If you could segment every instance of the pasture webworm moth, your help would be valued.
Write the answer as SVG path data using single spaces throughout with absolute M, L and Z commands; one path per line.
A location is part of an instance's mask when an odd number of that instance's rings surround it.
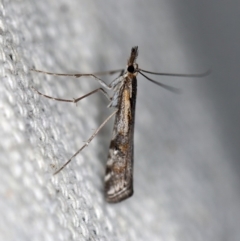
M 138 46 L 131 48 L 131 53 L 127 63 L 126 69 L 121 69 L 112 71 L 95 73 L 93 74 L 83 74 L 79 73 L 75 74 L 63 74 L 48 72 L 32 69 L 32 71 L 51 75 L 64 76 L 70 76 L 78 78 L 85 76 L 92 77 L 97 80 L 102 87 L 96 89 L 85 95 L 73 100 L 56 98 L 43 94 L 34 88 L 33 89 L 40 95 L 53 100 L 76 103 L 86 97 L 100 91 L 108 98 L 110 102 L 108 106 L 114 109 L 113 113 L 107 117 L 105 121 L 97 128 L 93 134 L 81 148 L 61 167 L 55 172 L 55 174 L 59 173 L 65 166 L 69 164 L 71 160 L 89 144 L 94 138 L 105 124 L 115 115 L 115 119 L 113 131 L 106 168 L 105 183 L 105 192 L 106 200 L 111 203 L 116 203 L 126 199 L 133 194 L 133 171 L 134 149 L 133 145 L 134 129 L 135 110 L 137 90 L 137 81 L 136 77 L 138 73 L 145 77 L 148 80 L 170 91 L 177 92 L 177 89 L 161 83 L 150 78 L 145 74 L 147 74 L 182 77 L 202 77 L 208 75 L 210 71 L 200 74 L 182 74 L 160 73 L 147 71 L 139 68 L 136 62 L 138 54 Z M 115 79 L 108 85 L 97 76 L 120 73 L 120 76 Z M 113 95 L 110 97 L 105 89 L 113 91 Z

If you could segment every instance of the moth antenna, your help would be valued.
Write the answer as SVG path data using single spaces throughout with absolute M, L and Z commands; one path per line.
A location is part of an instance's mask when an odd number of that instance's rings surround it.
M 162 87 L 163 88 L 164 88 L 174 93 L 180 93 L 180 90 L 178 88 L 172 87 L 168 85 L 166 85 L 160 82 L 154 80 L 150 78 L 144 74 L 139 71 L 139 73 L 151 82 L 152 82 L 157 85 Z
M 146 73 L 156 75 L 168 76 L 183 77 L 203 77 L 207 76 L 212 72 L 211 69 L 208 69 L 206 72 L 198 74 L 181 74 L 175 73 L 177 74 L 171 73 L 163 73 L 153 72 L 141 69 L 137 69 L 136 71 L 141 72 L 139 71 Z

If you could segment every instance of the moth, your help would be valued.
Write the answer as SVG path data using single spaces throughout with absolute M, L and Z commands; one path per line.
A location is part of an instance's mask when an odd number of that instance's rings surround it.
M 93 77 L 102 87 L 96 89 L 85 95 L 73 100 L 56 98 L 44 94 L 32 87 L 38 94 L 50 99 L 60 101 L 77 103 L 79 101 L 95 93 L 100 91 L 108 98 L 109 102 L 108 107 L 114 109 L 113 113 L 108 116 L 105 120 L 95 131 L 87 141 L 67 162 L 54 173 L 55 174 L 59 173 L 64 167 L 70 163 L 72 159 L 82 151 L 94 138 L 105 124 L 115 115 L 115 118 L 111 142 L 110 143 L 108 158 L 106 166 L 105 185 L 105 192 L 106 200 L 110 203 L 117 203 L 126 199 L 133 195 L 133 173 L 134 151 L 134 131 L 135 113 L 137 90 L 137 75 L 139 74 L 155 84 L 173 92 L 177 92 L 179 90 L 149 78 L 146 74 L 182 77 L 202 77 L 208 75 L 210 71 L 200 74 L 182 74 L 160 73 L 144 70 L 139 68 L 136 62 L 138 55 L 138 47 L 136 46 L 131 49 L 130 56 L 127 63 L 126 69 L 121 69 L 112 71 L 95 73 L 93 74 L 84 74 L 80 73 L 74 74 L 61 74 L 32 69 L 32 71 L 51 75 L 64 76 L 70 76 L 78 78 L 85 76 Z M 106 84 L 103 80 L 98 77 L 104 75 L 111 74 L 120 73 L 120 76 L 113 80 L 110 84 Z M 112 96 L 109 96 L 106 90 L 110 90 L 113 92 Z

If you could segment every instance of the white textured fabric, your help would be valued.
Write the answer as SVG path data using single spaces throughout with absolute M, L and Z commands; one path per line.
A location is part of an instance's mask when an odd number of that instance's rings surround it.
M 1 62 L 0 107 L 1 137 L 0 180 L 0 240 L 40 240 L 91 240 L 128 241 L 143 240 L 200 241 L 239 240 L 240 205 L 239 186 L 235 160 L 240 156 L 232 149 L 235 145 L 225 145 L 224 124 L 219 121 L 224 113 L 218 108 L 217 101 L 222 92 L 216 92 L 211 82 L 214 78 L 214 74 L 202 80 L 165 78 L 154 77 L 182 90 L 181 95 L 172 94 L 148 82 L 141 77 L 138 78 L 138 89 L 135 136 L 134 196 L 120 204 L 112 205 L 105 202 L 103 194 L 103 182 L 112 126 L 110 121 L 86 149 L 82 152 L 58 175 L 51 174 L 60 166 L 89 138 L 92 133 L 111 112 L 106 108 L 107 100 L 100 93 L 88 98 L 77 105 L 53 101 L 39 96 L 32 90 L 31 86 L 51 96 L 70 99 L 78 97 L 98 87 L 96 80 L 85 78 L 81 79 L 54 77 L 30 72 L 30 68 L 59 72 L 84 72 L 101 71 L 124 68 L 132 46 L 139 45 L 139 55 L 138 62 L 141 68 L 154 71 L 191 73 L 204 71 L 211 65 L 216 73 L 221 68 L 217 59 L 204 57 L 208 51 L 207 42 L 215 41 L 203 35 L 211 31 L 205 29 L 212 13 L 207 6 L 206 16 L 201 16 L 205 9 L 199 5 L 189 5 L 187 1 L 132 1 L 62 0 L 23 1 L 5 0 L 0 2 L 0 58 Z M 214 49 L 213 53 L 218 53 L 218 49 Z

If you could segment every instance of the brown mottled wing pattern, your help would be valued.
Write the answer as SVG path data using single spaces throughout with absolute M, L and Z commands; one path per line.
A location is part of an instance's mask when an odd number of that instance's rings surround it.
M 119 202 L 129 197 L 133 194 L 133 171 L 134 149 L 133 145 L 134 129 L 135 108 L 137 88 L 137 80 L 135 76 L 128 76 L 124 81 L 121 91 L 120 95 L 121 97 L 119 101 L 118 107 L 118 111 L 115 119 L 112 139 L 110 144 L 109 153 L 107 164 L 105 180 L 105 189 L 106 201 L 114 203 Z

